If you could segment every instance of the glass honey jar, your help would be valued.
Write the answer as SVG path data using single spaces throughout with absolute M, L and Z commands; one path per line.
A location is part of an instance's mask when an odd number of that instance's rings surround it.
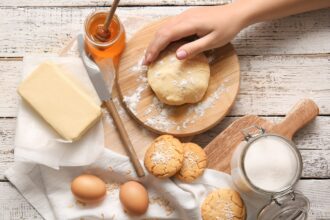
M 114 16 L 109 27 L 109 30 L 111 34 L 108 40 L 102 41 L 97 38 L 97 29 L 99 25 L 103 25 L 109 11 L 96 11 L 87 16 L 84 25 L 84 36 L 86 49 L 88 53 L 92 56 L 95 61 L 100 60 L 106 58 L 112 58 L 115 65 L 117 65 L 119 61 L 120 54 L 121 54 L 125 47 L 125 32 L 124 27 L 120 21 L 117 15 Z

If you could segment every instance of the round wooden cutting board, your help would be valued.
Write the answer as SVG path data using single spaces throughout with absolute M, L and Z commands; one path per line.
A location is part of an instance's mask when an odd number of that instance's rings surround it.
M 187 104 L 180 106 L 170 106 L 162 104 L 157 98 L 148 84 L 147 79 L 147 67 L 141 66 L 146 48 L 157 30 L 167 19 L 162 19 L 143 28 L 135 34 L 127 44 L 119 65 L 117 80 L 120 96 L 129 113 L 139 122 L 144 126 L 154 132 L 171 134 L 180 137 L 195 135 L 207 130 L 215 125 L 222 120 L 229 111 L 234 102 L 239 89 L 240 79 L 240 73 L 238 57 L 232 45 L 230 44 L 210 52 L 209 58 L 211 73 L 209 85 L 208 89 L 202 101 L 196 104 Z

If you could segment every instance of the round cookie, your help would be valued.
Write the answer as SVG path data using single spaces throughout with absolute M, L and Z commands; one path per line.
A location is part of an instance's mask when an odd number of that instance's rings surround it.
M 176 57 L 176 50 L 186 42 L 181 41 L 172 44 L 162 51 L 157 60 L 149 66 L 147 76 L 148 74 L 148 82 L 154 92 L 161 102 L 170 105 L 181 105 L 187 103 L 197 103 L 202 99 L 208 87 L 210 75 L 210 68 L 206 56 L 202 53 L 192 58 L 184 60 L 178 60 Z
M 218 219 L 229 220 L 246 220 L 246 210 L 243 202 L 239 194 L 235 191 L 231 189 L 218 189 L 218 190 L 211 192 L 206 198 L 203 203 L 201 208 L 202 216 L 203 220 L 214 220 Z
M 183 162 L 183 146 L 179 140 L 170 135 L 162 135 L 155 139 L 151 146 L 147 150 L 145 154 L 144 163 L 147 170 L 155 176 L 161 178 L 166 178 L 172 176 L 179 171 L 182 166 Z
M 191 182 L 198 178 L 200 176 L 201 176 L 205 169 L 207 165 L 207 160 L 206 155 L 204 151 L 201 147 L 196 144 L 192 143 L 184 143 L 183 146 L 184 150 L 184 154 L 183 165 L 180 170 L 175 176 L 175 177 L 184 182 Z

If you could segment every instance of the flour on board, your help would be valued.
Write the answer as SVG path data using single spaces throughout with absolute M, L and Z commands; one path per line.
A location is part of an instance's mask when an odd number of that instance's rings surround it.
M 203 116 L 207 110 L 213 106 L 223 93 L 228 92 L 228 88 L 224 85 L 230 80 L 225 79 L 223 83 L 209 96 L 200 102 L 196 104 L 190 104 L 190 105 L 186 114 L 192 116 L 187 118 L 181 122 L 177 122 L 170 117 L 173 116 L 177 107 L 167 105 L 159 101 L 159 99 L 155 96 L 154 96 L 151 104 L 146 108 L 142 114 L 147 117 L 145 124 L 158 130 L 166 132 L 170 130 L 174 129 L 178 131 L 185 129 L 191 124 L 195 123 L 199 117 Z M 147 75 L 147 71 L 148 67 L 143 65 L 143 58 L 141 58 L 136 65 L 131 68 L 132 72 L 137 75 L 136 80 L 139 86 L 136 89 L 130 96 L 124 96 L 124 101 L 133 114 L 138 115 L 137 111 L 138 105 L 141 99 L 141 94 L 149 87 L 148 82 Z M 185 87 L 188 83 L 193 83 L 193 80 L 189 79 L 181 82 L 172 82 L 181 87 Z
M 140 101 L 142 92 L 148 87 L 147 78 L 146 76 L 147 66 L 142 65 L 143 59 L 142 57 L 137 64 L 130 69 L 135 73 L 138 74 L 137 81 L 139 84 L 138 88 L 135 90 L 131 96 L 124 96 L 123 100 L 126 104 L 128 108 L 132 111 L 132 113 L 136 115 L 137 113 L 137 108 Z

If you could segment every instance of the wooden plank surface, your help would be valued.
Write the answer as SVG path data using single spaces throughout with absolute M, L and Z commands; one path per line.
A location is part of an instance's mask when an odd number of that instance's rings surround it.
M 24 198 L 13 186 L 13 185 L 8 182 L 0 182 L 0 219 L 3 220 L 38 220 L 43 218 L 39 215 L 39 214 Z
M 56 53 L 78 32 L 82 29 L 82 23 L 87 14 L 95 10 L 95 7 L 54 7 L 50 8 L 46 7 L 18 8 L 0 8 L 0 16 L 2 19 L 0 26 L 0 57 L 18 57 L 22 56 L 26 53 Z M 330 45 L 328 42 L 330 38 L 330 32 L 328 31 L 330 26 L 330 9 L 323 10 L 302 14 L 270 22 L 256 24 L 242 31 L 233 42 L 239 55 L 245 55 L 294 54 L 311 54 L 330 53 Z M 177 14 L 188 7 L 122 7 L 118 9 L 118 13 L 125 26 L 128 36 L 130 36 L 148 22 L 158 18 Z
M 330 112 L 330 61 L 330 55 L 314 56 L 286 56 L 266 56 L 240 57 L 241 71 L 241 89 L 234 108 L 231 113 L 232 115 L 251 114 L 268 115 L 285 114 L 289 109 L 293 105 L 303 98 L 311 98 L 316 102 L 320 109 L 320 114 L 329 114 Z
M 1 93 L 0 104 L 0 117 L 12 117 L 16 116 L 17 110 L 18 96 L 16 90 L 21 78 L 22 66 L 23 62 L 19 61 L 10 61 L 0 60 L 0 89 Z
M 304 164 L 303 179 L 299 182 L 298 187 L 311 201 L 310 220 L 330 220 L 330 89 L 329 85 L 330 79 L 330 8 L 319 11 L 306 13 L 274 21 L 257 24 L 242 31 L 233 41 L 240 58 L 242 73 L 242 84 L 240 93 L 231 114 L 219 125 L 208 132 L 197 136 L 194 141 L 204 146 L 216 135 L 234 120 L 245 114 L 274 115 L 283 115 L 296 102 L 301 98 L 306 97 L 314 99 L 320 107 L 320 116 L 311 124 L 298 133 L 294 138 L 294 142 L 298 145 L 303 157 Z M 20 74 L 22 66 L 21 57 L 26 53 L 56 53 L 81 29 L 84 17 L 100 5 L 99 9 L 106 9 L 110 1 L 104 0 L 85 0 L 77 1 L 55 0 L 1 0 L 0 5 L 0 15 L 2 19 L 0 25 L 0 151 L 0 219 L 41 219 L 40 215 L 33 209 L 11 184 L 4 179 L 3 173 L 13 162 L 13 145 L 16 119 L 17 103 L 16 87 L 20 79 Z M 228 0 L 163 0 L 159 1 L 149 0 L 122 0 L 121 5 L 130 7 L 120 7 L 118 12 L 126 28 L 128 37 L 151 20 L 166 16 L 177 14 L 193 5 L 211 5 L 224 3 Z M 276 121 L 282 117 L 266 117 Z M 147 5 L 152 7 L 134 7 Z
M 24 199 L 10 183 L 6 182 L 0 182 L 0 194 L 2 195 L 0 198 L 0 219 L 7 220 L 7 219 L 14 220 L 20 220 L 25 219 L 30 220 L 32 219 L 37 220 L 42 219 L 35 209 Z M 309 199 L 311 204 L 311 207 L 308 220 L 328 220 L 330 215 L 330 192 L 330 180 L 302 180 L 297 184 L 297 189 L 304 193 Z
M 304 165 L 303 174 L 303 178 L 330 178 L 330 137 L 329 139 L 330 131 L 330 117 L 319 116 L 315 121 L 300 132 L 298 132 L 298 136 L 293 139 L 301 151 Z M 16 119 L 0 119 L 0 180 L 4 179 L 3 172 L 12 165 L 13 161 L 15 127 Z M 224 127 L 239 117 L 227 117 L 220 125 L 203 134 L 196 136 L 193 141 L 203 146 L 210 142 L 214 137 L 216 135 L 225 128 Z M 281 119 L 277 117 L 268 117 L 268 120 L 276 121 Z
M 330 89 L 329 85 L 330 79 L 330 55 L 313 55 L 307 56 L 297 55 L 293 56 L 281 55 L 274 56 L 240 56 L 241 76 L 241 84 L 239 94 L 230 115 L 232 116 L 250 114 L 252 113 L 262 115 L 283 115 L 299 100 L 306 97 L 314 100 L 320 108 L 320 114 L 325 115 L 330 115 Z M 16 117 L 18 95 L 16 92 L 16 88 L 19 82 L 22 65 L 22 61 L 8 61 L 0 60 L 0 89 L 2 93 L 0 101 L 0 117 Z
M 107 6 L 111 5 L 112 1 L 106 0 L 82 0 L 78 1 L 56 0 L 46 0 L 48 1 L 40 0 L 2 0 L 0 3 L 0 7 L 3 6 L 25 7 L 28 6 Z M 133 6 L 140 5 L 138 6 L 161 5 L 216 5 L 228 3 L 232 0 L 162 0 L 158 1 L 154 0 L 121 0 L 120 5 L 123 6 Z

